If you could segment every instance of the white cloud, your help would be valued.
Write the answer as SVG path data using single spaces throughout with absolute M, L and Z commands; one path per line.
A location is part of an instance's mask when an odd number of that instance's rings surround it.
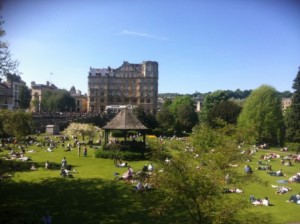
M 141 37 L 156 39 L 161 40 L 165 40 L 163 41 L 167 40 L 167 38 L 162 36 L 158 36 L 146 33 L 144 33 L 133 31 L 123 30 L 121 33 L 121 35 L 131 35 Z

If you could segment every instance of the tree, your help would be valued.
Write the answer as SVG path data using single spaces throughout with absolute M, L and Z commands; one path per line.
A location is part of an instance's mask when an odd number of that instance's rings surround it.
M 171 111 L 170 106 L 172 103 L 173 102 L 169 99 L 167 99 L 163 104 L 161 109 L 157 112 L 156 119 L 159 126 L 162 130 L 173 130 L 174 128 L 175 120 L 172 112 Z
M 78 123 L 70 123 L 68 127 L 64 130 L 64 133 L 70 136 L 76 136 L 81 135 L 84 141 L 85 136 L 88 136 L 91 141 L 99 130 L 99 128 L 95 126 L 90 124 Z
M 147 127 L 147 128 L 151 129 L 155 129 L 157 126 L 156 118 L 155 118 L 154 114 L 150 113 L 146 113 L 142 107 L 140 106 L 136 107 L 138 108 L 134 108 L 134 113 L 141 123 Z
M 195 110 L 194 102 L 190 96 L 186 95 L 184 96 L 176 96 L 170 106 L 170 111 L 172 112 L 175 122 L 175 129 L 178 133 L 184 131 L 190 132 L 193 127 L 197 124 L 198 120 L 198 116 Z
M 250 141 L 255 141 L 258 143 L 266 143 L 276 145 L 282 145 L 284 140 L 284 125 L 282 112 L 281 107 L 281 100 L 274 88 L 267 85 L 262 85 L 251 93 L 251 94 L 246 100 L 243 108 L 241 113 L 238 118 L 238 125 L 239 129 L 243 135 L 244 140 Z
M 292 103 L 291 105 L 286 112 L 285 117 L 285 121 L 287 129 L 286 130 L 286 136 L 289 141 L 296 142 L 300 142 L 300 67 L 299 70 L 294 81 L 292 88 L 295 90 L 292 96 Z
M 4 23 L 3 19 L 4 18 L 0 17 L 0 59 L 0 78 L 2 78 L 8 74 L 14 74 L 18 73 L 17 69 L 18 65 L 18 61 L 14 60 L 12 60 L 10 51 L 9 50 L 9 44 L 5 41 L 2 40 L 2 38 L 5 34 L 5 32 L 2 26 Z
M 209 114 L 214 106 L 221 102 L 221 101 L 225 101 L 229 99 L 229 97 L 226 91 L 218 90 L 216 91 L 215 91 L 206 95 L 205 96 L 203 106 L 201 113 L 201 117 L 200 121 L 203 123 L 208 123 L 208 118 Z
M 240 175 L 238 171 L 229 165 L 244 161 L 245 155 L 241 154 L 234 143 L 235 135 L 235 129 L 233 125 L 225 126 L 221 129 L 213 129 L 204 125 L 198 125 L 193 129 L 192 140 L 191 144 L 194 148 L 194 152 L 188 152 L 180 151 L 173 155 L 170 164 L 163 163 L 163 172 L 158 172 L 151 176 L 154 186 L 157 186 L 157 192 L 161 194 L 155 206 L 157 213 L 166 215 L 175 216 L 178 223 L 232 223 L 242 223 L 242 220 L 237 220 L 237 214 L 241 209 L 246 208 L 246 201 L 241 197 L 230 198 L 223 192 L 225 185 L 224 180 L 225 174 L 230 174 L 236 185 L 251 181 L 251 177 L 245 177 Z M 208 143 L 202 144 L 203 141 Z
M 215 105 L 211 110 L 207 117 L 207 121 L 208 123 L 211 127 L 215 127 L 219 125 L 218 124 L 217 120 L 220 119 L 230 124 L 236 124 L 237 120 L 242 108 L 238 105 L 235 103 L 231 101 L 221 101 L 221 102 Z
M 177 117 L 175 125 L 175 128 L 177 132 L 191 132 L 193 127 L 198 123 L 198 116 L 196 112 L 195 111 L 195 107 L 189 103 L 187 104 L 182 104 L 178 105 L 176 111 Z
M 15 111 L 1 110 L 0 117 L 1 124 L 2 130 L 2 134 L 11 136 L 15 136 L 18 139 L 20 139 L 31 133 L 32 127 L 32 122 L 31 124 L 32 119 L 31 114 L 20 110 L 19 111 Z
M 19 106 L 21 109 L 25 109 L 29 108 L 31 99 L 31 92 L 29 88 L 25 85 L 21 85 L 19 91 Z
M 65 90 L 57 90 L 55 91 L 46 91 L 43 95 L 41 106 L 43 111 L 50 112 L 65 112 L 74 111 L 75 109 L 75 99 L 71 96 L 69 92 Z

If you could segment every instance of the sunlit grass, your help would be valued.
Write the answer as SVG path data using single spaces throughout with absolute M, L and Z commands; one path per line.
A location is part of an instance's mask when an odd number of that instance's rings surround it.
M 10 216 L 17 217 L 30 217 L 35 221 L 41 218 L 47 209 L 52 213 L 54 223 L 153 223 L 151 215 L 147 213 L 148 202 L 144 200 L 148 197 L 140 197 L 140 195 L 133 194 L 131 185 L 115 180 L 114 172 L 122 174 L 127 168 L 119 168 L 115 167 L 112 159 L 101 159 L 93 157 L 95 149 L 88 147 L 88 157 L 78 156 L 76 147 L 71 151 L 67 152 L 61 147 L 54 149 L 53 152 L 48 152 L 45 147 L 29 146 L 27 150 L 32 149 L 37 151 L 26 155 L 30 157 L 29 163 L 33 163 L 37 166 L 37 171 L 24 170 L 15 173 L 11 182 L 6 183 L 2 182 L 0 187 L 1 201 L 0 210 L 7 212 Z M 254 170 L 254 175 L 259 178 L 262 182 L 254 182 L 245 186 L 243 184 L 236 186 L 244 190 L 243 195 L 231 195 L 244 198 L 244 200 L 249 200 L 250 194 L 260 198 L 268 196 L 272 205 L 273 206 L 267 207 L 260 206 L 256 207 L 251 206 L 245 211 L 249 214 L 242 213 L 241 215 L 245 218 L 251 214 L 260 215 L 267 218 L 269 223 L 288 223 L 300 221 L 299 210 L 299 205 L 286 202 L 292 194 L 300 193 L 300 184 L 295 183 L 287 184 L 293 191 L 283 195 L 277 195 L 271 185 L 280 185 L 276 180 L 286 179 L 300 171 L 300 164 L 297 163 L 290 167 L 284 166 L 280 164 L 280 159 L 274 159 L 270 161 L 273 170 L 282 169 L 286 176 L 284 177 L 276 177 L 268 175 L 265 171 L 256 171 L 258 159 L 260 155 L 273 152 L 287 155 L 289 152 L 285 153 L 281 152 L 277 149 L 261 150 L 254 156 L 252 161 L 241 164 L 236 169 L 243 173 L 244 164 L 249 164 Z M 165 148 L 176 147 L 176 153 L 181 150 L 184 150 L 187 142 L 175 140 L 165 140 L 161 143 L 155 138 L 149 139 L 150 143 L 153 141 Z M 60 176 L 60 165 L 63 157 L 66 157 L 68 163 L 76 172 L 73 178 L 64 178 Z M 129 162 L 135 171 L 141 169 L 149 161 L 139 161 L 137 162 Z M 44 163 L 48 160 L 55 168 L 48 170 L 44 169 Z

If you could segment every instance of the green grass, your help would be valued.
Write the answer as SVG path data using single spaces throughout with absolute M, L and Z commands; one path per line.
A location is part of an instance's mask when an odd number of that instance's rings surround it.
M 300 205 L 295 204 L 286 202 L 292 194 L 300 193 L 300 183 L 295 183 L 281 184 L 276 181 L 281 180 L 286 180 L 293 175 L 300 171 L 300 163 L 293 163 L 293 166 L 285 166 L 280 163 L 281 159 L 273 159 L 269 162 L 272 166 L 272 170 L 276 171 L 282 169 L 286 176 L 283 177 L 271 176 L 265 171 L 259 170 L 255 170 L 258 166 L 257 164 L 260 155 L 265 154 L 272 152 L 283 155 L 287 155 L 292 152 L 281 152 L 277 149 L 272 149 L 268 150 L 261 150 L 253 156 L 253 160 L 248 163 L 242 164 L 239 169 L 243 170 L 243 165 L 248 164 L 254 169 L 254 175 L 260 179 L 260 182 L 257 181 L 246 186 L 238 186 L 244 189 L 244 194 L 245 200 L 249 200 L 250 195 L 262 198 L 266 196 L 269 197 L 270 202 L 272 206 L 266 207 L 264 206 L 252 207 L 246 211 L 258 215 L 259 213 L 262 217 L 266 217 L 269 223 L 287 223 L 300 222 L 300 212 L 299 214 Z M 271 185 L 276 185 L 280 186 L 282 185 L 287 186 L 292 188 L 292 191 L 282 195 L 275 194 L 276 189 L 272 188 Z
M 119 168 L 115 167 L 112 160 L 95 158 L 93 150 L 89 148 L 87 157 L 77 156 L 77 148 L 70 152 L 66 152 L 61 148 L 54 149 L 51 153 L 46 151 L 46 148 L 41 148 L 34 146 L 27 148 L 37 150 L 36 153 L 27 154 L 31 159 L 29 163 L 34 163 L 39 170 L 35 171 L 23 170 L 16 172 L 11 181 L 7 182 L 1 182 L 0 187 L 0 214 L 1 212 L 0 222 L 5 223 L 38 223 L 45 212 L 49 210 L 53 218 L 53 223 L 155 223 L 148 208 L 155 205 L 155 199 L 144 195 L 136 194 L 132 192 L 132 186 L 121 181 L 114 180 L 114 173 L 117 172 L 121 174 L 126 171 L 126 168 Z M 254 175 L 260 178 L 261 182 L 254 182 L 246 186 L 236 186 L 243 189 L 244 193 L 240 196 L 245 200 L 249 200 L 249 196 L 263 197 L 268 196 L 273 206 L 267 207 L 254 207 L 250 206 L 247 210 L 248 214 L 240 214 L 245 217 L 253 215 L 263 217 L 267 219 L 267 223 L 290 223 L 300 221 L 299 205 L 285 202 L 291 195 L 300 192 L 300 184 L 293 183 L 288 185 L 294 190 L 284 195 L 277 195 L 271 185 L 278 185 L 277 180 L 282 179 L 286 179 L 300 171 L 300 163 L 290 167 L 280 165 L 280 159 L 270 161 L 273 170 L 283 169 L 287 177 L 276 177 L 268 175 L 265 171 L 258 171 L 254 170 Z M 64 178 L 60 176 L 60 163 L 63 157 L 66 157 L 67 161 L 78 173 L 72 178 Z M 257 162 L 260 155 L 274 151 L 281 154 L 289 154 L 278 152 L 277 148 L 272 150 L 261 150 L 254 156 L 252 161 L 248 163 L 253 169 L 257 168 Z M 142 168 L 147 161 L 139 161 L 137 162 L 129 162 L 135 171 Z M 47 159 L 53 164 L 57 164 L 57 169 L 45 170 L 44 165 Z M 185 142 L 174 142 L 165 145 L 175 145 L 179 148 L 184 148 Z M 241 164 L 238 168 L 242 173 L 245 164 Z M 171 223 L 172 217 L 168 217 L 164 223 Z M 174 219 L 172 223 L 177 223 Z

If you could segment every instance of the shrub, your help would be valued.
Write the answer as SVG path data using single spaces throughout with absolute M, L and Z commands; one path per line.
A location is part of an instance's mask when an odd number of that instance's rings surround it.
M 287 146 L 289 151 L 293 151 L 297 153 L 299 153 L 300 151 L 300 143 L 289 143 L 291 144 L 287 144 L 289 145 Z
M 123 160 L 130 161 L 134 161 L 141 160 L 145 159 L 145 154 L 144 156 L 141 152 L 137 153 L 139 152 L 120 151 L 108 150 L 106 150 L 99 149 L 95 151 L 95 157 L 98 158 L 103 158 L 110 159 L 117 158 Z
M 118 138 L 124 137 L 124 132 L 117 130 L 111 132 L 112 136 L 112 137 L 117 138 Z

